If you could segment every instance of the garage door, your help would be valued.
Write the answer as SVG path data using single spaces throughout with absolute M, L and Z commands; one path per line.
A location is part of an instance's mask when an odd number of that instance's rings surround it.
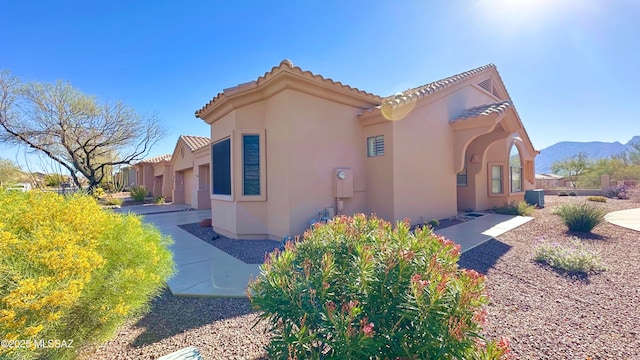
M 191 170 L 185 170 L 184 173 L 184 198 L 185 204 L 192 205 L 196 202 L 192 200 L 194 200 L 193 198 L 194 182 L 194 176 L 192 168 Z

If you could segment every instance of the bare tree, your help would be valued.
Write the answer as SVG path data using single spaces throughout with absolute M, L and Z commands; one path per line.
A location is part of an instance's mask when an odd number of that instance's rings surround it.
M 132 108 L 120 102 L 104 102 L 82 93 L 67 83 L 59 81 L 55 84 L 39 83 L 22 83 L 7 71 L 1 71 L 0 76 L 0 131 L 0 139 L 10 144 L 25 145 L 31 150 L 42 153 L 66 169 L 77 186 L 82 189 L 79 173 L 87 179 L 89 191 L 93 190 L 109 173 L 115 167 L 141 160 L 147 155 L 151 147 L 165 136 L 166 132 L 154 115 L 146 116 L 140 115 Z

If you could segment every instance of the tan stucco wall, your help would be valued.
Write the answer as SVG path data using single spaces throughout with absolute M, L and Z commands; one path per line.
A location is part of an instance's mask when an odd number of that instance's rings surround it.
M 344 206 L 343 213 L 365 212 L 366 208 L 364 165 L 366 147 L 362 129 L 357 120 L 358 109 L 293 90 L 287 89 L 265 100 L 245 106 L 232 112 L 212 124 L 212 142 L 230 136 L 235 125 L 237 134 L 244 129 L 265 129 L 266 173 L 266 190 L 267 196 L 265 201 L 237 201 L 234 206 L 228 203 L 239 199 L 242 183 L 242 167 L 237 159 L 241 159 L 241 148 L 238 143 L 239 135 L 232 146 L 233 169 L 232 178 L 232 196 L 227 200 L 213 196 L 212 207 L 214 229 L 227 230 L 234 227 L 238 238 L 280 238 L 285 235 L 302 234 L 309 225 L 311 219 L 317 217 L 317 213 L 327 207 L 337 208 L 334 193 L 335 168 L 350 168 L 353 174 L 353 196 L 343 199 Z
M 192 152 L 184 142 L 179 140 L 174 151 L 172 158 L 172 164 L 174 180 L 173 197 L 173 203 L 187 204 L 194 208 L 201 210 L 211 208 L 210 187 L 210 145 L 205 146 Z
M 394 155 L 393 159 L 394 187 L 394 220 L 401 220 L 407 217 L 413 223 L 419 223 L 432 218 L 439 219 L 455 215 L 457 211 L 455 174 L 453 170 L 453 155 L 448 149 L 453 149 L 453 138 L 448 119 L 447 104 L 444 97 L 425 106 L 416 107 L 406 118 L 394 122 Z
M 194 160 L 194 165 L 193 170 L 195 178 L 194 181 L 194 207 L 200 210 L 211 208 L 211 198 L 210 200 L 211 192 L 210 183 L 211 175 L 210 171 L 211 155 L 211 146 L 208 145 L 193 152 Z
M 366 139 L 373 136 L 384 135 L 384 156 L 365 157 L 365 179 L 367 191 L 366 204 L 366 215 L 375 213 L 378 217 L 389 220 L 394 219 L 394 180 L 393 163 L 394 149 L 393 127 L 391 121 L 384 120 L 375 124 L 364 127 L 363 131 L 364 147 L 363 151 L 367 152 L 366 145 Z

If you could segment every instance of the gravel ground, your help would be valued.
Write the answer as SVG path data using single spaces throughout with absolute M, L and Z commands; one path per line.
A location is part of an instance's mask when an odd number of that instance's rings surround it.
M 208 243 L 244 262 L 248 264 L 260 264 L 264 262 L 265 256 L 280 246 L 281 242 L 270 240 L 235 240 L 219 235 L 214 239 L 214 235 L 217 235 L 211 227 L 204 227 L 197 223 L 179 225 L 179 227 Z
M 488 322 L 484 333 L 491 338 L 505 337 L 510 338 L 513 354 L 520 359 L 640 359 L 640 282 L 637 275 L 640 271 L 640 233 L 606 223 L 595 228 L 592 235 L 567 232 L 560 219 L 552 214 L 553 207 L 566 201 L 585 201 L 585 197 L 567 197 L 545 196 L 546 208 L 535 211 L 534 220 L 463 254 L 460 265 L 467 268 L 473 268 L 486 274 L 486 283 L 491 302 L 488 307 Z M 86 359 L 152 359 L 191 345 L 198 347 L 205 359 L 259 359 L 265 356 L 263 348 L 268 342 L 269 338 L 262 323 L 254 328 L 256 316 L 246 299 L 175 298 L 166 292 L 153 302 L 151 313 L 123 327 L 113 340 L 84 354 Z M 601 273 L 579 277 L 562 274 L 533 261 L 533 248 L 536 238 L 567 244 L 574 235 L 580 237 L 601 254 L 607 270 Z M 609 211 L 640 207 L 640 204 L 628 201 L 610 200 L 603 205 Z

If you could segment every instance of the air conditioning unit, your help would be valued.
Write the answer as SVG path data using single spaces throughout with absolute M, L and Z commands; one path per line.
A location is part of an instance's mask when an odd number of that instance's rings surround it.
M 527 203 L 529 204 L 538 206 L 539 208 L 543 208 L 544 206 L 544 189 L 535 189 L 533 190 L 527 190 L 526 189 L 524 198 Z

